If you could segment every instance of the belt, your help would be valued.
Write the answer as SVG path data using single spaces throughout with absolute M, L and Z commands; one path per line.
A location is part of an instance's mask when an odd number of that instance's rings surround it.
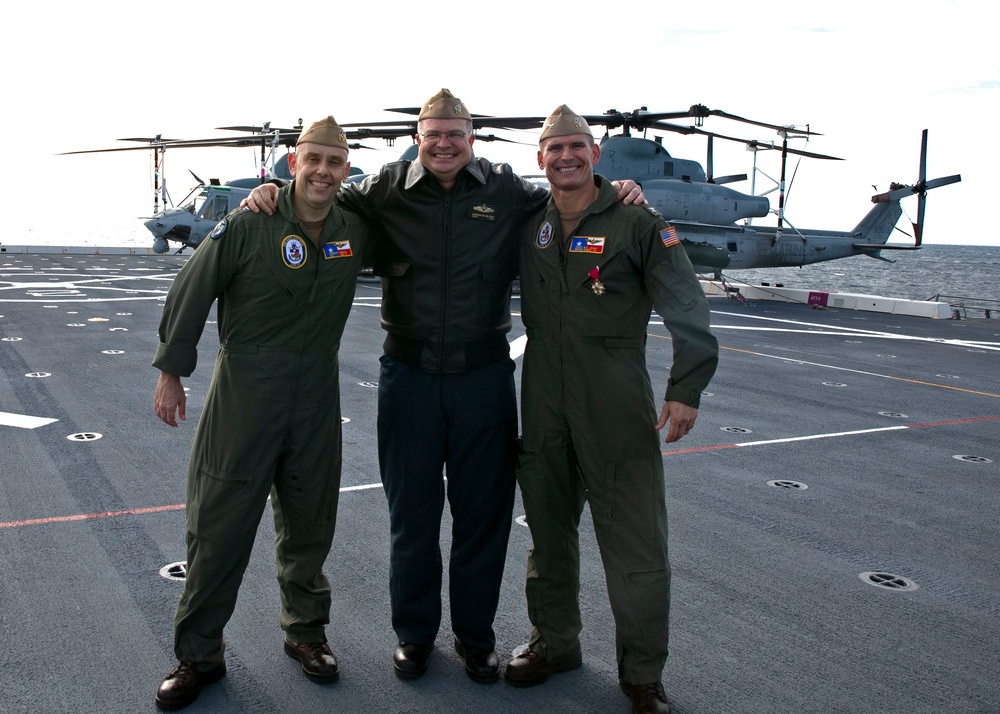
M 388 333 L 384 342 L 383 348 L 386 355 L 411 366 L 420 367 L 425 348 L 429 349 L 432 353 L 438 350 L 445 350 L 448 354 L 442 355 L 442 361 L 447 363 L 449 355 L 461 351 L 464 355 L 464 370 L 475 369 L 496 363 L 509 356 L 509 345 L 504 335 L 478 340 L 455 343 L 436 343 L 404 337 L 393 333 Z
M 339 342 L 327 348 L 321 349 L 297 349 L 279 348 L 264 344 L 251 344 L 228 342 L 221 342 L 220 348 L 224 351 L 235 353 L 258 354 L 262 355 L 273 354 L 337 354 L 339 350 Z
M 614 349 L 640 349 L 645 347 L 646 341 L 646 335 L 631 337 L 601 336 L 568 335 L 563 334 L 561 338 L 573 343 L 592 344 Z M 526 334 L 529 339 L 543 339 L 547 336 L 545 331 L 535 328 L 526 328 Z

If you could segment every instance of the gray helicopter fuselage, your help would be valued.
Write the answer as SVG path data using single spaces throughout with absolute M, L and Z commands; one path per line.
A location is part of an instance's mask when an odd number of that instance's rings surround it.
M 648 201 L 668 220 L 685 221 L 715 225 L 728 225 L 742 219 L 767 216 L 771 207 L 767 198 L 744 194 L 724 186 L 708 182 L 704 169 L 697 162 L 673 157 L 657 142 L 636 137 L 606 136 L 601 142 L 601 155 L 595 171 L 612 180 L 632 179 L 641 185 Z

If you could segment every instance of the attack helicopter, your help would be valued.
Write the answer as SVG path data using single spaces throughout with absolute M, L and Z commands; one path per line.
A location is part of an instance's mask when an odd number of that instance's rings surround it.
M 927 131 L 922 136 L 918 177 L 914 184 L 890 183 L 890 191 L 872 196 L 874 206 L 851 231 L 798 229 L 785 216 L 786 170 L 788 156 L 824 160 L 841 159 L 788 146 L 789 142 L 820 135 L 810 128 L 765 123 L 697 104 L 684 111 L 650 112 L 644 107 L 627 113 L 612 109 L 597 115 L 583 115 L 591 126 L 605 126 L 597 172 L 611 179 L 632 179 L 641 185 L 649 203 L 674 225 L 697 271 L 721 276 L 722 270 L 796 266 L 859 255 L 885 260 L 882 250 L 915 250 L 921 247 L 926 198 L 928 190 L 960 181 L 960 175 L 926 180 Z M 167 252 L 171 240 L 183 248 L 196 246 L 227 211 L 235 208 L 254 186 L 273 177 L 288 179 L 287 154 L 277 157 L 278 148 L 293 146 L 302 128 L 301 120 L 294 128 L 276 128 L 269 125 L 218 127 L 251 134 L 198 140 L 126 139 L 146 145 L 97 151 L 153 149 L 158 180 L 166 147 L 261 146 L 261 176 L 221 183 L 198 181 L 193 200 L 176 208 L 166 208 L 165 182 L 159 189 L 165 208 L 161 211 L 154 196 L 154 214 L 145 224 L 154 236 L 154 252 Z M 713 149 L 715 139 L 745 144 L 754 156 L 754 183 L 748 195 L 724 185 L 748 179 L 746 174 L 714 176 Z M 350 139 L 382 138 L 392 147 L 394 140 L 408 135 L 414 142 L 418 127 L 414 119 L 367 123 L 343 124 Z M 473 127 L 478 140 L 528 143 L 481 133 L 488 128 L 521 132 L 540 129 L 545 118 L 473 115 Z M 707 159 L 704 168 L 696 161 L 674 157 L 664 148 L 662 135 L 653 132 L 695 135 L 707 138 Z M 745 139 L 706 130 L 703 123 L 710 116 L 776 131 L 780 141 Z M 781 177 L 770 190 L 756 193 L 757 167 L 757 154 L 762 151 L 781 151 Z M 917 220 L 913 224 L 912 245 L 887 243 L 902 213 L 900 201 L 913 194 L 918 198 Z M 777 227 L 754 226 L 753 219 L 777 215 Z M 772 208 L 767 193 L 779 189 L 778 208 Z M 385 110 L 416 116 L 419 108 L 396 108 Z M 402 161 L 416 158 L 415 143 L 401 155 Z M 693 118 L 694 125 L 680 125 L 667 120 Z M 354 168 L 348 181 L 364 178 L 364 174 Z M 352 148 L 373 148 L 356 142 Z
M 161 134 L 151 138 L 139 137 L 119 139 L 126 142 L 137 142 L 138 146 L 68 152 L 64 154 L 98 153 L 143 150 L 151 150 L 153 157 L 154 194 L 153 215 L 144 219 L 144 225 L 153 235 L 153 252 L 160 254 L 169 252 L 171 242 L 178 244 L 177 252 L 196 247 L 225 215 L 236 208 L 255 186 L 273 178 L 291 180 L 287 154 L 279 151 L 294 145 L 302 129 L 301 118 L 294 128 L 272 127 L 269 122 L 258 126 L 222 127 L 218 129 L 250 132 L 252 136 L 226 136 L 206 139 L 184 140 L 164 139 Z M 172 205 L 164 176 L 165 157 L 167 148 L 258 147 L 260 151 L 260 176 L 235 179 L 224 183 L 215 178 L 207 182 L 189 170 L 198 184 L 176 206 Z M 352 132 L 352 138 L 377 136 L 390 141 L 400 135 L 397 131 Z M 371 148 L 355 142 L 350 148 Z M 358 176 L 361 170 L 352 167 L 351 173 Z
M 642 186 L 647 201 L 674 225 L 697 272 L 721 276 L 722 270 L 796 266 L 860 255 L 886 260 L 881 250 L 913 250 L 921 247 L 926 198 L 928 190 L 960 181 L 961 175 L 926 180 L 927 130 L 922 133 L 918 179 L 914 184 L 891 183 L 889 191 L 872 197 L 873 206 L 852 231 L 798 229 L 785 216 L 786 166 L 789 155 L 824 160 L 842 159 L 789 146 L 789 141 L 821 135 L 809 128 L 765 123 L 697 104 L 682 112 L 650 112 L 644 107 L 627 113 L 612 109 L 598 115 L 583 115 L 591 126 L 605 126 L 605 134 L 600 140 L 601 155 L 594 171 L 610 179 L 632 179 Z M 767 192 L 745 194 L 723 185 L 748 179 L 746 175 L 713 176 L 713 148 L 715 139 L 745 144 L 754 154 L 754 188 L 758 174 L 757 155 L 759 151 L 781 151 L 781 179 Z M 708 139 L 706 169 L 695 161 L 671 156 L 664 147 L 660 134 L 647 139 L 648 131 L 702 136 Z M 704 130 L 704 120 L 712 116 L 774 130 L 781 141 L 762 142 Z M 887 243 L 902 213 L 900 199 L 913 195 L 918 197 L 918 218 L 913 224 L 912 245 Z M 544 119 L 536 117 L 490 117 L 490 125 L 520 130 L 541 128 Z M 754 227 L 752 220 L 776 214 L 777 227 Z M 778 208 L 772 208 L 766 194 L 779 189 Z M 687 126 L 666 121 L 667 119 L 693 118 L 696 124 Z M 634 130 L 642 130 L 643 136 L 633 136 Z M 409 114 L 413 109 L 397 109 Z
M 272 127 L 269 122 L 254 126 L 249 125 L 216 127 L 220 130 L 243 132 L 250 134 L 189 140 L 166 139 L 161 136 L 124 138 L 119 141 L 136 142 L 137 146 L 67 152 L 60 155 L 152 150 L 154 186 L 153 215 L 143 219 L 145 227 L 153 234 L 153 252 L 160 254 L 168 252 L 172 243 L 178 244 L 177 252 L 196 247 L 225 215 L 237 208 L 254 187 L 273 178 L 291 180 L 287 150 L 295 145 L 303 126 L 301 118 L 293 128 Z M 165 157 L 167 148 L 255 147 L 260 147 L 260 176 L 240 178 L 221 183 L 217 178 L 206 182 L 189 170 L 198 184 L 176 206 L 172 204 L 164 176 Z M 345 134 L 350 140 L 383 139 L 390 148 L 398 138 L 409 136 L 413 142 L 401 153 L 400 160 L 416 159 L 416 123 L 402 122 L 387 127 L 353 123 Z M 490 134 L 476 133 L 477 140 L 518 143 Z M 366 174 L 353 165 L 346 182 L 360 181 Z M 350 144 L 351 150 L 374 148 L 356 141 Z
M 650 113 L 643 109 L 623 114 L 612 110 L 600 116 L 586 118 L 589 123 L 624 128 L 620 136 L 605 135 L 601 141 L 601 158 L 594 170 L 612 180 L 630 178 L 641 184 L 650 204 L 674 225 L 697 271 L 721 277 L 721 270 L 796 266 L 860 255 L 886 260 L 881 250 L 916 250 L 921 247 L 927 190 L 961 181 L 960 174 L 927 181 L 926 176 L 927 129 L 922 134 L 918 181 L 913 184 L 892 183 L 889 191 L 871 197 L 874 205 L 851 231 L 796 228 L 785 213 L 787 159 L 790 155 L 825 160 L 841 160 L 836 157 L 789 147 L 789 141 L 818 134 L 810 129 L 759 122 L 696 104 L 686 112 Z M 746 175 L 712 177 L 712 147 L 715 139 L 744 143 L 754 154 L 754 177 L 757 173 L 756 158 L 759 151 L 774 150 L 782 152 L 778 208 L 773 210 L 764 194 L 743 194 L 722 184 L 746 179 Z M 708 137 L 707 173 L 697 162 L 671 157 L 658 137 L 651 139 L 630 136 L 633 127 Z M 703 118 L 712 115 L 771 129 L 781 138 L 780 143 L 743 139 L 703 130 Z M 918 196 L 918 217 L 913 226 L 913 245 L 887 243 L 902 213 L 900 199 L 913 195 Z M 679 126 L 663 120 L 683 116 L 693 117 L 699 122 L 694 126 Z M 753 226 L 752 219 L 776 214 L 776 227 Z

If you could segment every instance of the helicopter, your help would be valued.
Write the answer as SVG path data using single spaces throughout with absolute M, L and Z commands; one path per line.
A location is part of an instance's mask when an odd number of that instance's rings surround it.
M 254 187 L 274 178 L 290 181 L 292 177 L 288 164 L 288 152 L 279 155 L 280 148 L 294 147 L 303 126 L 300 118 L 293 128 L 272 127 L 269 122 L 256 126 L 237 126 L 217 127 L 221 130 L 249 132 L 252 136 L 230 136 L 189 140 L 164 139 L 162 135 L 119 139 L 128 142 L 139 142 L 139 146 L 66 152 L 60 155 L 146 150 L 153 151 L 154 201 L 153 215 L 142 220 L 153 236 L 152 250 L 158 254 L 168 253 L 172 243 L 178 244 L 177 254 L 188 248 L 195 248 L 231 210 L 235 210 Z M 261 151 L 260 160 L 261 172 L 259 176 L 240 178 L 223 183 L 216 178 L 206 182 L 188 169 L 198 184 L 176 206 L 172 205 L 163 177 L 166 149 L 172 148 L 244 147 L 260 145 Z M 383 139 L 390 147 L 398 137 L 410 136 L 414 142 L 400 155 L 400 160 L 411 160 L 417 157 L 415 138 L 416 127 L 416 123 L 389 127 L 374 127 L 359 125 L 345 133 L 349 139 Z M 345 182 L 361 181 L 367 174 L 353 165 Z M 478 140 L 508 142 L 512 140 L 477 132 Z M 359 142 L 348 144 L 352 150 L 373 148 Z
M 697 104 L 681 112 L 650 112 L 644 107 L 627 113 L 611 109 L 599 115 L 583 115 L 590 126 L 604 126 L 606 130 L 600 141 L 601 154 L 594 171 L 611 180 L 632 179 L 641 186 L 648 202 L 675 227 L 696 271 L 720 278 L 723 270 L 796 266 L 860 255 L 891 261 L 880 254 L 884 250 L 915 250 L 921 247 L 927 190 L 962 181 L 959 174 L 930 180 L 926 178 L 927 129 L 922 134 L 918 178 L 914 184 L 890 183 L 890 190 L 871 197 L 874 205 L 851 231 L 798 229 L 785 216 L 786 166 L 789 155 L 831 161 L 840 158 L 789 147 L 789 141 L 821 135 L 809 128 L 765 123 Z M 758 173 L 757 152 L 770 150 L 781 151 L 781 173 L 775 187 L 780 190 L 777 210 L 772 208 L 765 192 L 745 194 L 723 185 L 748 179 L 746 174 L 713 177 L 713 143 L 715 139 L 744 143 L 754 154 L 754 185 Z M 646 137 L 648 131 L 706 136 L 708 149 L 705 169 L 696 161 L 671 156 L 663 146 L 662 136 Z M 776 131 L 781 141 L 762 142 L 704 130 L 704 120 L 711 115 Z M 918 196 L 918 216 L 913 226 L 912 245 L 887 243 L 902 213 L 900 200 L 911 195 Z M 544 120 L 537 117 L 492 118 L 492 125 L 513 129 L 540 128 Z M 757 227 L 751 221 L 773 214 L 777 216 L 777 227 Z M 687 127 L 664 120 L 692 117 L 696 124 Z M 642 130 L 643 136 L 633 136 L 633 130 Z M 611 135 L 612 129 L 621 129 L 621 134 Z M 412 109 L 389 110 L 411 113 Z
M 922 132 L 918 181 L 911 185 L 892 182 L 889 191 L 871 197 L 874 205 L 851 231 L 800 229 L 790 223 L 784 211 L 787 159 L 790 154 L 829 161 L 839 158 L 788 147 L 789 139 L 809 137 L 817 132 L 757 122 L 695 104 L 684 115 L 701 119 L 712 114 L 777 130 L 781 145 L 737 138 L 703 130 L 700 126 L 684 127 L 669 124 L 661 118 L 677 114 L 650 114 L 643 109 L 623 115 L 611 110 L 593 123 L 615 124 L 620 117 L 625 132 L 619 136 L 605 135 L 601 142 L 601 158 L 594 170 L 610 179 L 630 178 L 641 184 L 649 202 L 676 228 L 696 270 L 720 278 L 722 270 L 796 266 L 860 255 L 886 260 L 881 254 L 881 250 L 913 250 L 921 247 L 927 190 L 961 181 L 961 175 L 926 180 L 927 129 Z M 755 176 L 757 151 L 781 150 L 780 191 L 778 209 L 772 209 L 764 195 L 742 194 L 721 184 L 746 179 L 744 175 L 712 178 L 712 141 L 717 138 L 744 143 L 754 152 Z M 671 157 L 657 140 L 629 136 L 631 127 L 652 128 L 675 132 L 699 134 L 708 136 L 707 174 L 697 162 Z M 902 213 L 900 200 L 911 195 L 918 196 L 918 217 L 913 226 L 913 245 L 887 243 Z M 754 227 L 751 219 L 777 214 L 777 227 Z
M 287 154 L 278 155 L 278 148 L 293 145 L 302 128 L 301 118 L 294 128 L 272 128 L 269 122 L 257 127 L 225 127 L 221 128 L 254 132 L 254 137 L 235 136 L 190 140 L 164 139 L 161 134 L 151 138 L 139 137 L 119 139 L 126 142 L 138 142 L 139 146 L 67 152 L 63 155 L 143 150 L 151 150 L 153 155 L 154 203 L 152 216 L 143 218 L 145 227 L 153 234 L 153 251 L 159 254 L 168 253 L 171 241 L 179 245 L 177 252 L 196 247 L 225 215 L 236 208 L 255 186 L 272 178 L 291 179 Z M 204 148 L 221 146 L 242 147 L 261 146 L 260 176 L 235 179 L 222 184 L 217 178 L 205 181 L 189 170 L 198 184 L 176 206 L 172 206 L 164 177 L 165 156 L 167 148 Z
M 872 196 L 873 206 L 852 231 L 798 229 L 785 216 L 786 166 L 789 155 L 831 161 L 839 158 L 788 146 L 790 141 L 821 135 L 811 129 L 761 122 L 696 103 L 686 110 L 671 112 L 650 112 L 644 107 L 627 113 L 611 109 L 598 115 L 583 115 L 591 126 L 605 126 L 600 159 L 594 171 L 610 179 L 632 179 L 642 187 L 648 202 L 674 225 L 696 271 L 721 277 L 722 270 L 796 266 L 859 255 L 885 260 L 882 250 L 915 250 L 921 247 L 926 198 L 928 190 L 960 181 L 961 175 L 926 180 L 927 130 L 922 135 L 918 179 L 914 184 L 890 183 L 890 191 Z M 98 151 L 153 149 L 158 180 L 166 147 L 261 146 L 261 176 L 222 183 L 198 181 L 193 201 L 161 210 L 154 192 L 154 214 L 145 224 L 154 235 L 154 252 L 167 252 L 170 240 L 180 244 L 180 250 L 197 245 L 229 210 L 235 209 L 254 186 L 273 177 L 289 179 L 286 155 L 276 158 L 277 148 L 293 146 L 302 128 L 301 119 L 294 128 L 272 128 L 268 122 L 260 126 L 231 126 L 218 129 L 248 132 L 252 135 L 192 140 L 130 139 L 147 145 Z M 713 176 L 713 141 L 717 139 L 745 144 L 754 153 L 754 185 L 748 195 L 724 185 L 748 179 L 746 175 Z M 342 125 L 351 139 L 383 138 L 391 147 L 396 138 L 408 136 L 415 142 L 417 130 L 416 119 Z M 648 132 L 676 133 L 706 137 L 708 150 L 705 168 L 696 161 L 671 156 L 664 147 L 660 134 L 647 139 Z M 513 141 L 480 132 L 487 128 L 522 131 L 541 128 L 545 118 L 473 115 L 473 128 L 480 141 Z M 712 116 L 776 131 L 781 141 L 762 142 L 704 130 L 705 119 Z M 758 152 L 781 151 L 781 178 L 770 191 L 755 193 L 757 167 Z M 918 196 L 918 217 L 913 226 L 912 245 L 887 243 L 902 213 L 900 200 L 911 195 Z M 776 214 L 777 227 L 754 226 L 752 220 Z M 779 189 L 778 209 L 772 208 L 766 193 Z M 410 160 L 416 157 L 415 143 L 405 150 L 400 160 Z M 417 116 L 419 108 L 393 108 L 385 110 Z M 685 126 L 666 119 L 694 118 L 694 125 Z M 354 168 L 348 181 L 361 180 L 366 174 Z M 372 148 L 356 142 L 351 148 Z M 272 169 L 266 170 L 268 150 Z M 632 131 L 641 129 L 643 136 L 634 136 Z M 167 202 L 164 185 L 159 191 Z

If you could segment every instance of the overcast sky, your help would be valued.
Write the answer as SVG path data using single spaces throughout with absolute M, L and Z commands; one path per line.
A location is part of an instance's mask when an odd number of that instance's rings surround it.
M 1000 245 L 989 176 L 1000 168 L 1000 153 L 993 129 L 1000 104 L 1000 56 L 988 2 L 804 3 L 719 1 L 702 3 L 578 3 L 562 10 L 523 0 L 472 4 L 352 3 L 93 2 L 59 7 L 46 3 L 18 3 L 6 9 L 0 44 L 7 166 L 0 183 L 5 211 L 0 243 L 21 244 L 53 236 L 123 238 L 146 233 L 138 218 L 152 211 L 151 159 L 148 151 L 59 157 L 59 152 L 120 146 L 118 138 L 161 134 L 172 139 L 224 135 L 214 127 L 265 122 L 286 126 L 332 114 L 341 122 L 383 121 L 401 116 L 382 112 L 385 107 L 413 106 L 447 86 L 477 114 L 544 116 L 562 102 L 585 115 L 647 106 L 650 111 L 675 111 L 697 103 L 774 124 L 807 124 L 824 135 L 792 146 L 845 158 L 842 162 L 803 160 L 788 196 L 787 216 L 796 227 L 851 230 L 869 208 L 874 185 L 885 192 L 890 181 L 913 183 L 917 178 L 921 130 L 929 129 L 928 178 L 960 173 L 963 181 L 929 193 L 924 243 Z M 256 173 L 256 153 L 248 149 L 168 151 L 165 175 L 173 199 L 178 202 L 195 183 L 189 172 L 227 180 Z M 477 154 L 512 164 L 520 173 L 537 173 L 534 147 L 476 143 Z M 716 142 L 715 174 L 751 173 L 753 155 L 736 145 Z M 703 139 L 668 135 L 663 142 L 672 155 L 705 162 Z M 705 129 L 763 141 L 779 139 L 770 131 L 711 118 Z M 354 165 L 370 170 L 397 157 L 405 140 L 394 148 L 351 152 Z M 777 153 L 760 155 L 758 165 L 776 178 L 779 168 Z M 916 199 L 905 200 L 901 229 L 916 215 Z M 729 186 L 749 193 L 750 181 Z

